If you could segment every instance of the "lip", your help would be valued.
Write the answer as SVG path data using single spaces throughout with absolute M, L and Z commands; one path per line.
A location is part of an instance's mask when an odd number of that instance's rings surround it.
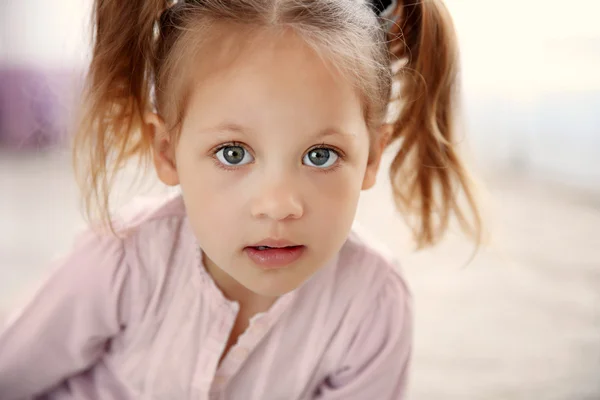
M 248 246 L 249 247 L 258 247 L 263 246 L 268 247 L 279 248 L 296 246 L 300 246 L 299 244 L 283 239 L 273 239 L 269 238 Z
M 297 244 L 286 240 L 274 239 L 266 239 L 255 244 L 244 248 L 244 252 L 255 265 L 265 270 L 270 270 L 279 269 L 290 266 L 302 256 L 306 250 L 306 246 Z M 258 250 L 259 247 L 269 247 L 269 249 Z

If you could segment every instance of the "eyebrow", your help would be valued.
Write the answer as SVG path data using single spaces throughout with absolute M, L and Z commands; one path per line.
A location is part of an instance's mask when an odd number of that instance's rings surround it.
M 345 132 L 341 130 L 333 128 L 328 128 L 319 132 L 316 137 L 319 138 L 323 138 L 331 136 L 340 136 L 354 138 L 356 137 L 356 134 L 352 132 Z
M 227 132 L 238 133 L 247 136 L 254 136 L 255 131 L 247 127 L 235 123 L 225 122 L 227 123 L 222 123 L 214 127 L 208 128 L 201 130 L 201 133 L 218 132 Z M 353 138 L 357 137 L 355 133 L 345 132 L 341 130 L 333 128 L 327 128 L 320 131 L 315 135 L 315 139 L 319 139 L 328 137 L 333 136 L 340 136 Z
M 226 131 L 235 133 L 239 133 L 245 135 L 250 135 L 254 132 L 248 128 L 244 127 L 241 125 L 234 123 L 230 123 L 222 123 L 214 127 L 203 129 L 199 132 L 202 133 L 221 132 Z

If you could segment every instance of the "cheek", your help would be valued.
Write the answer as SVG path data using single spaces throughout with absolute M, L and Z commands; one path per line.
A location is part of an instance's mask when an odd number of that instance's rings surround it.
M 329 201 L 341 203 L 341 200 L 349 197 L 351 198 L 355 196 L 358 188 L 360 187 L 354 174 L 339 171 L 339 173 L 325 174 L 325 177 L 319 177 L 318 190 L 320 194 L 320 197 L 323 197 L 325 201 Z
M 353 218 L 360 192 L 362 181 L 362 174 L 358 167 L 342 167 L 338 171 L 324 174 L 317 178 L 315 206 L 320 210 L 320 214 L 324 214 L 323 218 L 330 221 L 332 217 L 341 219 L 346 218 Z
M 325 182 L 321 186 L 321 192 L 326 200 L 333 215 L 337 215 L 341 218 L 345 217 L 353 219 L 358 204 L 366 168 L 368 153 L 365 151 L 354 155 L 352 162 L 344 166 L 337 172 L 330 174 L 325 174 Z
M 231 181 L 236 179 L 236 174 L 231 174 L 217 168 L 211 159 L 199 156 L 193 156 L 182 150 L 178 159 L 177 170 L 179 177 L 181 188 L 185 196 L 187 212 L 195 224 L 199 224 L 209 229 L 214 230 L 216 226 L 226 227 L 232 224 L 237 217 L 234 210 L 240 210 L 240 203 L 243 199 L 243 192 L 237 183 Z

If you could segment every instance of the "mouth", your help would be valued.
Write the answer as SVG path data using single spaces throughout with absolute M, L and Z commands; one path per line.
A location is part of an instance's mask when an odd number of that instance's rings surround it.
M 304 253 L 306 249 L 306 246 L 293 243 L 288 241 L 276 240 L 266 240 L 244 248 L 245 253 L 253 263 L 263 269 L 276 269 L 288 266 L 300 258 Z
M 281 247 L 273 246 L 248 246 L 251 248 L 261 251 L 269 250 L 284 249 L 293 249 L 297 247 L 304 247 L 301 245 L 292 245 L 290 246 L 285 246 Z
M 266 249 L 296 247 L 301 246 L 298 244 L 287 240 L 281 239 L 266 239 L 249 246 L 247 247 Z

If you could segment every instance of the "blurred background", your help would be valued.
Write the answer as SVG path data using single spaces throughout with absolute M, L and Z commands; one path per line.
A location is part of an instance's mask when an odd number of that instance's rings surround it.
M 357 220 L 399 255 L 415 295 L 416 337 L 410 399 L 555 400 L 600 399 L 600 88 L 600 3 L 596 0 L 545 1 L 537 0 L 446 0 L 458 30 L 462 54 L 464 98 L 463 122 L 473 170 L 478 177 L 490 241 L 472 258 L 473 246 L 454 232 L 436 249 L 413 252 L 401 218 L 394 212 L 385 170 L 376 188 L 364 194 Z M 88 31 L 89 0 L 1 0 L 0 5 L 0 318 L 26 297 L 45 275 L 51 259 L 68 250 L 74 236 L 84 225 L 79 210 L 78 195 L 72 176 L 66 133 L 73 116 L 73 107 L 89 54 Z M 154 195 L 163 190 L 152 182 L 142 194 Z

